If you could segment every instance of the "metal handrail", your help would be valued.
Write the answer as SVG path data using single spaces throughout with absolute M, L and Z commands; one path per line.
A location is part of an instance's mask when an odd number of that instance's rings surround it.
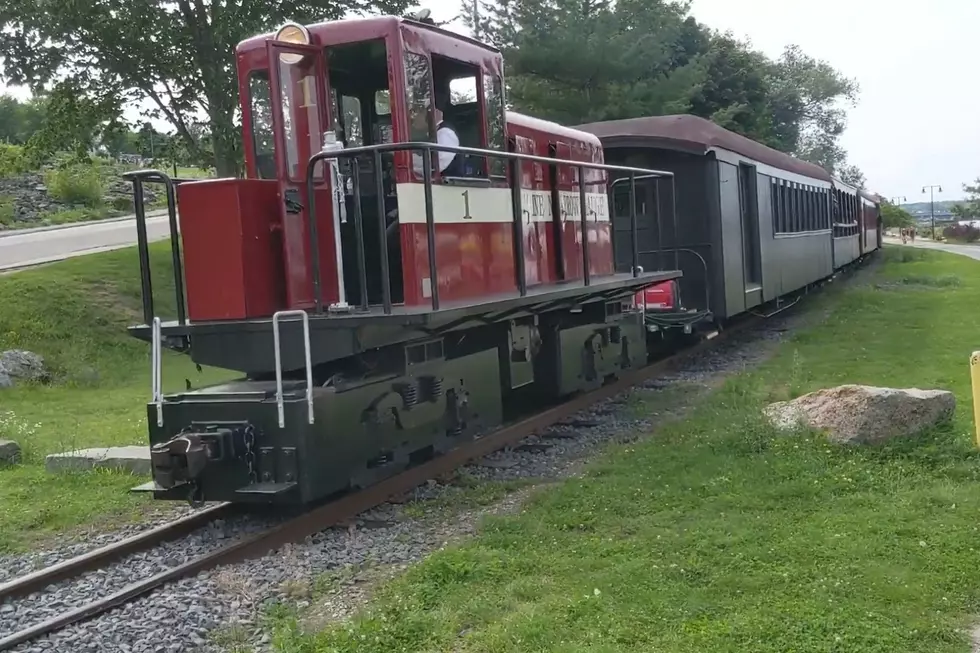
M 156 316 L 152 318 L 151 343 L 151 385 L 152 403 L 156 406 L 157 420 L 157 427 L 163 427 L 163 399 L 162 376 L 162 326 L 161 319 Z
M 616 186 L 622 182 L 630 181 L 630 219 L 631 241 L 631 269 L 636 270 L 638 266 L 638 260 L 639 256 L 636 211 L 636 182 L 654 179 L 658 180 L 654 190 L 654 218 L 658 228 L 658 243 L 661 242 L 659 193 L 659 180 L 663 177 L 658 174 L 650 174 L 637 176 L 632 171 L 628 177 L 622 177 L 613 181 L 610 185 L 608 193 L 610 207 L 614 206 Z M 676 239 L 676 210 L 673 217 L 674 221 L 674 234 Z M 658 264 L 661 262 L 658 256 Z M 612 216 L 612 207 L 610 211 Z
M 558 166 L 572 166 L 578 168 L 582 238 L 583 280 L 585 286 L 591 285 L 591 272 L 589 266 L 588 215 L 585 174 L 586 169 L 616 172 L 674 178 L 671 172 L 588 162 L 566 160 L 519 153 L 442 145 L 428 142 L 382 143 L 381 144 L 315 153 L 308 161 L 306 175 L 314 298 L 314 311 L 323 313 L 323 298 L 318 231 L 316 216 L 315 170 L 318 163 L 332 159 L 355 158 L 361 155 L 371 154 L 374 158 L 378 186 L 382 189 L 380 153 L 403 151 L 422 151 L 424 188 L 431 304 L 433 311 L 440 307 L 435 246 L 435 223 L 432 194 L 432 152 L 445 152 L 508 160 L 511 168 L 511 179 L 516 281 L 521 297 L 527 296 L 527 283 L 524 265 L 523 210 L 521 204 L 520 163 L 526 161 Z M 384 314 L 391 314 L 390 279 L 385 238 L 379 238 L 382 265 L 381 278 Z M 357 217 L 360 213 L 360 194 L 355 197 L 356 206 L 355 223 L 359 244 L 359 269 L 363 243 L 363 226 Z M 362 308 L 366 308 L 368 291 L 366 273 L 358 269 Z M 378 192 L 379 222 L 384 220 L 383 194 Z M 635 202 L 631 207 L 631 220 L 633 224 L 633 246 L 636 250 L 635 223 Z M 354 167 L 354 178 L 359 178 L 359 165 Z M 640 274 L 635 264 L 632 273 L 635 278 Z
M 640 253 L 647 254 L 657 254 L 659 263 L 659 254 L 665 252 L 690 253 L 697 257 L 700 261 L 704 270 L 705 307 L 706 310 L 711 310 L 710 295 L 710 280 L 708 276 L 708 266 L 706 260 L 700 253 L 693 249 L 686 247 L 677 247 L 675 248 L 659 248 L 656 250 L 648 250 Z M 711 248 L 710 243 L 704 246 Z
M 149 323 L 154 317 L 154 312 L 151 274 L 143 186 L 143 182 L 162 183 L 166 186 L 172 257 L 178 324 L 186 325 L 186 316 L 178 221 L 177 222 L 175 185 L 189 180 L 174 180 L 161 170 L 147 169 L 123 173 L 122 178 L 132 181 L 134 198 L 134 212 L 136 220 L 138 248 L 141 272 L 141 286 L 144 322 Z
M 284 428 L 284 396 L 283 389 L 280 328 L 280 319 L 284 317 L 300 317 L 303 326 L 306 372 L 306 400 L 308 408 L 308 424 L 314 424 L 313 389 L 313 378 L 311 358 L 311 344 L 309 320 L 309 314 L 304 310 L 285 310 L 276 312 L 273 316 L 272 322 L 275 352 L 276 396 L 279 428 Z

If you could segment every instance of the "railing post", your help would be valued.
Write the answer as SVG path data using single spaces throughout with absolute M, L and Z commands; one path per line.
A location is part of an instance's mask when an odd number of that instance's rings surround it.
M 512 194 L 513 230 L 516 280 L 520 296 L 524 298 L 527 294 L 527 286 L 525 262 L 523 218 L 521 161 L 516 157 L 509 160 L 512 183 Z
M 384 313 L 389 316 L 392 312 L 392 307 L 390 283 L 390 269 L 388 255 L 387 228 L 385 210 L 383 174 L 381 152 L 376 149 L 373 154 L 374 175 L 376 182 L 376 196 L 377 205 L 381 271 L 382 297 Z
M 661 222 L 659 178 L 654 182 L 654 195 L 653 199 L 654 209 L 654 216 L 657 227 L 657 271 L 663 271 L 663 258 L 664 244 L 662 238 L 662 227 Z
M 136 224 L 141 280 L 143 318 L 145 324 L 152 324 L 154 317 L 152 282 L 148 248 L 148 241 L 145 210 L 145 200 L 142 177 L 134 176 L 132 180 L 134 191 L 134 211 Z
M 175 187 L 173 182 L 165 173 L 159 173 L 165 184 L 168 201 L 168 217 L 171 236 L 171 249 L 176 298 L 176 304 L 178 323 L 182 325 L 186 324 L 186 315 L 182 268 L 179 228 L 176 210 L 177 205 Z
M 436 258 L 435 222 L 432 191 L 432 149 L 426 146 L 423 150 L 423 176 L 426 220 L 431 302 L 433 310 L 439 310 L 440 305 Z
M 676 248 L 679 241 L 679 237 L 677 231 L 677 210 L 676 187 L 676 179 L 671 176 L 671 191 L 673 230 L 673 246 Z M 674 270 L 678 269 L 679 262 L 678 253 L 675 249 L 674 254 Z
M 318 153 L 312 156 L 308 162 L 306 174 L 306 181 L 308 197 L 308 221 L 309 225 L 313 291 L 314 295 L 314 309 L 317 314 L 323 313 L 322 302 L 322 294 L 320 268 L 320 257 L 318 231 L 318 227 L 316 218 L 314 178 L 315 174 L 315 166 L 318 161 L 327 158 Z M 339 233 L 335 237 L 339 238 Z
M 582 238 L 583 274 L 583 281 L 585 286 L 591 285 L 591 280 L 588 238 L 588 229 L 587 216 L 588 218 L 586 187 L 585 180 L 585 167 L 581 165 L 578 166 L 579 175 L 580 209 L 581 215 L 580 217 Z
M 360 187 L 360 164 L 359 159 L 356 155 L 351 160 L 352 176 L 352 186 L 354 198 L 354 221 L 356 241 L 356 251 L 361 299 L 361 309 L 368 312 L 369 306 L 363 227 Z
M 637 219 L 636 196 L 636 173 L 631 171 L 630 174 L 630 192 L 629 203 L 630 219 L 631 241 L 631 264 L 633 277 L 635 278 L 639 275 L 638 266 L 638 234 Z

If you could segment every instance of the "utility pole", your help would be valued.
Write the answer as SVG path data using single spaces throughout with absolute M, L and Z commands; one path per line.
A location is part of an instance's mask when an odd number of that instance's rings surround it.
M 473 26 L 474 38 L 478 40 L 480 37 L 480 23 L 479 0 L 472 0 L 472 14 Z
M 935 227 L 934 202 L 934 196 L 933 191 L 936 190 L 941 193 L 942 189 L 940 185 L 931 185 L 923 187 L 922 191 L 923 195 L 928 187 L 930 194 L 930 206 L 931 228 L 931 237 L 934 242 L 936 238 Z

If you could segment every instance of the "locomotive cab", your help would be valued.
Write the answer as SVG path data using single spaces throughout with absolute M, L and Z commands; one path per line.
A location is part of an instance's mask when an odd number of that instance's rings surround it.
M 246 179 L 186 183 L 177 188 L 182 220 L 193 244 L 185 247 L 189 318 L 197 320 L 266 318 L 276 310 L 309 309 L 320 304 L 336 308 L 380 305 L 387 298 L 392 305 L 421 305 L 432 296 L 426 224 L 444 220 L 460 203 L 460 221 L 470 214 L 468 189 L 508 188 L 504 162 L 461 153 L 431 152 L 432 217 L 427 216 L 421 152 L 390 148 L 353 158 L 345 156 L 317 163 L 308 179 L 307 163 L 334 134 L 340 150 L 410 142 L 436 143 L 439 127 L 450 126 L 462 147 L 503 151 L 505 137 L 501 53 L 480 43 L 410 19 L 387 17 L 327 22 L 307 27 L 288 23 L 275 34 L 242 41 L 236 52 L 241 100 Z M 218 244 L 204 233 L 218 230 L 253 235 L 267 252 L 280 247 L 282 256 L 241 256 L 248 243 Z M 443 281 L 445 295 L 460 299 L 493 289 L 449 278 Z M 234 258 L 242 274 L 215 283 L 216 259 Z M 214 205 L 230 203 L 237 209 L 215 218 Z M 247 265 L 262 269 L 261 274 L 247 275 Z M 239 294 L 226 291 L 244 286 Z M 221 306 L 222 297 L 234 305 Z

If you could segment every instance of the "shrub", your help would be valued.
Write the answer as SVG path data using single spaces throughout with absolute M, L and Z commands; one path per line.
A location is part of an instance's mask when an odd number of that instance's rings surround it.
M 943 230 L 942 234 L 945 238 L 965 242 L 975 242 L 980 239 L 980 229 L 970 225 L 958 225 L 960 224 L 947 227 Z
M 75 163 L 48 172 L 45 176 L 45 181 L 49 193 L 58 200 L 71 204 L 79 204 L 89 207 L 97 207 L 101 205 L 104 191 L 99 169 L 91 164 Z
M 4 196 L 0 196 L 0 225 L 9 226 L 13 225 L 15 217 L 15 206 L 12 198 Z
M 134 203 L 132 198 L 126 197 L 116 197 L 112 199 L 111 204 L 112 209 L 129 213 L 134 211 Z
M 22 147 L 15 145 L 0 143 L 0 178 L 8 177 L 24 173 L 27 169 L 27 160 Z

